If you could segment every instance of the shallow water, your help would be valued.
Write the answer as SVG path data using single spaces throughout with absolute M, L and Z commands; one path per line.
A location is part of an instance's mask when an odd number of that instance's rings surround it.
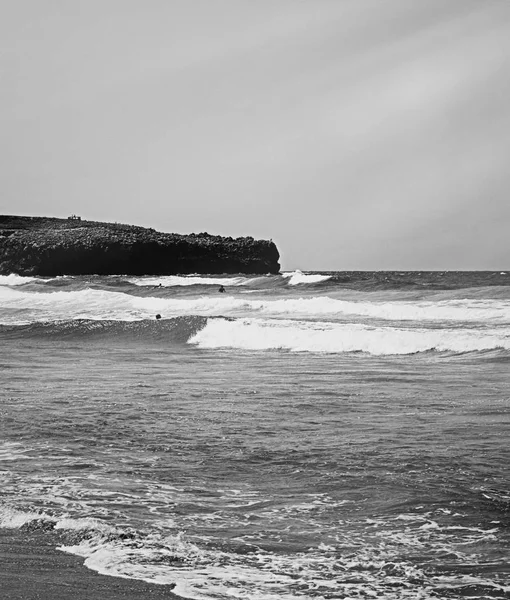
M 285 276 L 230 279 L 226 294 L 217 294 L 218 278 L 164 278 L 160 280 L 115 278 L 0 279 L 0 375 L 1 379 L 0 522 L 4 527 L 51 526 L 61 533 L 63 550 L 83 556 L 87 566 L 102 573 L 176 585 L 174 592 L 193 598 L 506 598 L 510 596 L 509 548 L 510 500 L 510 288 L 501 274 L 386 274 L 292 274 Z

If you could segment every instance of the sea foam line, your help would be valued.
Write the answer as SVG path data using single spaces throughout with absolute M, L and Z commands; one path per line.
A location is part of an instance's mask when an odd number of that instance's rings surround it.
M 353 596 L 394 598 L 395 589 L 400 590 L 397 598 L 437 598 L 437 590 L 475 584 L 498 590 L 508 590 L 491 579 L 455 573 L 435 575 L 424 571 L 408 557 L 417 551 L 433 558 L 438 548 L 450 554 L 456 543 L 440 525 L 424 530 L 420 527 L 423 519 L 417 520 L 418 527 L 402 529 L 381 518 L 372 522 L 381 526 L 374 530 L 367 526 L 358 533 L 352 526 L 340 540 L 329 539 L 329 544 L 322 543 L 303 552 L 290 553 L 265 551 L 254 546 L 252 553 L 239 553 L 215 547 L 200 547 L 184 533 L 144 533 L 116 528 L 93 518 L 50 517 L 44 514 L 0 509 L 0 526 L 15 528 L 23 527 L 31 521 L 40 522 L 45 532 L 44 522 L 50 523 L 64 542 L 57 549 L 83 557 L 87 567 L 102 574 L 168 585 L 181 597 L 205 600 L 229 598 L 263 600 L 297 600 L 317 595 L 318 589 L 327 594 L 338 592 L 339 587 Z M 455 561 L 460 565 L 477 557 L 457 549 Z M 479 541 L 483 539 L 477 529 L 466 534 Z M 346 545 L 352 549 L 345 553 Z

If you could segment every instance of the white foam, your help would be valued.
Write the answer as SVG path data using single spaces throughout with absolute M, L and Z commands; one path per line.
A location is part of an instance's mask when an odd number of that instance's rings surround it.
M 203 285 L 213 285 L 217 286 L 221 285 L 234 287 L 248 284 L 257 279 L 241 277 L 206 277 L 195 275 L 187 276 L 172 276 L 150 277 L 141 277 L 128 279 L 128 281 L 138 286 L 154 286 L 169 287 L 180 286 Z
M 201 548 L 183 533 L 163 534 L 156 532 L 146 535 L 124 536 L 124 532 L 96 519 L 60 517 L 56 525 L 57 530 L 88 531 L 81 541 L 60 546 L 60 550 L 83 557 L 85 566 L 101 574 L 170 585 L 177 595 L 198 600 L 233 598 L 240 600 L 296 600 L 311 596 L 321 598 L 320 591 L 328 596 L 340 588 L 353 597 L 391 597 L 396 586 L 406 592 L 398 598 L 435 598 L 434 586 L 446 587 L 475 582 L 470 575 L 428 575 L 406 559 L 406 550 L 427 552 L 439 548 L 451 554 L 451 536 L 449 531 L 423 515 L 397 515 L 395 521 L 410 521 L 409 526 L 395 528 L 384 518 L 366 520 L 371 527 L 360 538 L 355 527 L 338 541 L 331 538 L 303 552 L 290 553 L 265 551 L 254 547 L 250 554 L 229 552 L 211 545 Z M 30 520 L 45 518 L 40 514 L 9 511 L 7 521 L 10 527 L 19 527 Z M 462 528 L 466 541 L 483 541 L 492 530 Z M 476 579 L 477 583 L 503 589 L 495 582 L 481 577 Z M 476 558 L 460 551 L 457 556 L 463 564 Z M 347 553 L 340 551 L 347 545 L 353 549 Z M 424 523 L 435 525 L 425 529 L 419 526 Z M 418 527 L 411 526 L 414 518 Z
M 76 291 L 26 292 L 5 287 L 0 287 L 0 324 L 22 324 L 38 321 L 85 319 L 100 320 L 104 319 L 130 321 L 153 318 L 156 313 L 160 313 L 166 318 L 187 315 L 197 315 L 210 316 L 234 314 L 238 311 L 251 311 L 260 309 L 261 303 L 237 299 L 227 294 L 195 297 L 191 299 L 173 299 L 154 297 L 139 297 L 120 292 L 90 289 Z
M 129 321 L 150 318 L 159 313 L 166 318 L 185 315 L 218 316 L 250 316 L 257 315 L 284 318 L 343 319 L 353 317 L 392 321 L 441 322 L 479 322 L 510 323 L 510 299 L 476 299 L 446 300 L 438 302 L 422 301 L 399 301 L 385 302 L 351 301 L 328 297 L 270 299 L 266 298 L 255 299 L 228 294 L 216 294 L 195 296 L 191 298 L 140 297 L 116 291 L 89 289 L 76 291 L 29 292 L 0 285 L 0 322 L 4 324 L 48 320 L 83 319 L 108 319 Z
M 382 327 L 376 328 L 358 324 L 319 323 L 302 321 L 269 321 L 250 319 L 227 320 L 223 319 L 209 320 L 205 327 L 190 339 L 189 343 L 197 345 L 202 348 L 237 348 L 247 350 L 258 350 L 281 349 L 297 352 L 304 351 L 330 353 L 355 352 L 364 352 L 375 355 L 411 354 L 430 350 L 462 352 L 486 350 L 498 348 L 510 349 L 510 330 L 506 335 L 496 332 L 482 334 L 477 330 L 436 329 L 432 330 Z
M 29 511 L 21 511 L 0 505 L 0 527 L 8 529 L 17 529 L 30 522 L 35 520 L 44 519 L 50 520 L 48 516 L 43 514 Z
M 112 527 L 97 519 L 88 517 L 84 518 L 77 518 L 63 517 L 58 520 L 55 526 L 55 529 L 78 531 L 87 531 L 92 530 L 99 534 L 106 534 L 111 533 L 116 530 Z
M 326 275 L 314 274 L 303 274 L 301 270 L 297 270 L 293 272 L 286 272 L 282 273 L 282 277 L 289 278 L 288 285 L 310 284 L 325 281 L 331 279 L 331 276 Z
M 297 600 L 304 597 L 300 594 L 296 596 L 291 590 L 298 577 L 303 576 L 303 568 L 307 575 L 314 575 L 323 586 L 335 585 L 334 581 L 323 577 L 315 571 L 320 564 L 316 557 L 300 556 L 288 557 L 259 552 L 252 555 L 237 555 L 215 550 L 202 550 L 181 535 L 167 537 L 154 547 L 107 541 L 100 538 L 89 539 L 74 546 L 62 546 L 60 549 L 86 558 L 85 566 L 106 575 L 138 579 L 153 583 L 172 585 L 175 593 L 182 597 L 204 600 L 226 598 L 269 600 Z M 313 588 L 313 584 L 308 576 L 302 583 Z
M 365 302 L 347 301 L 326 297 L 294 298 L 273 300 L 269 299 L 251 299 L 235 297 L 230 295 L 215 295 L 186 299 L 132 298 L 132 305 L 140 310 L 146 309 L 164 311 L 166 316 L 174 316 L 186 314 L 193 314 L 207 316 L 248 316 L 254 313 L 270 316 L 287 317 L 343 318 L 353 316 L 373 318 L 381 320 L 403 321 L 487 321 L 510 322 L 510 300 L 458 300 L 438 302 Z
M 0 275 L 0 286 L 17 286 L 37 280 L 39 278 L 22 276 L 12 273 L 8 275 Z
M 215 549 L 200 549 L 181 534 L 164 538 L 147 539 L 145 543 L 114 540 L 95 536 L 72 546 L 63 546 L 59 549 L 84 557 L 86 566 L 102 574 L 142 580 L 153 583 L 172 585 L 175 593 L 182 597 L 204 600 L 231 598 L 247 600 L 298 600 L 311 595 L 322 599 L 315 592 L 319 590 L 329 593 L 338 590 L 339 579 L 347 578 L 341 585 L 344 590 L 351 589 L 355 596 L 381 596 L 378 591 L 388 589 L 388 583 L 406 583 L 411 578 L 423 580 L 423 574 L 420 570 L 405 562 L 395 562 L 396 556 L 393 547 L 380 545 L 375 552 L 369 547 L 361 546 L 354 558 L 340 556 L 335 546 L 323 544 L 306 552 L 289 554 L 267 552 L 260 550 L 240 555 Z M 433 596 L 420 595 L 420 590 L 411 586 L 407 595 L 401 597 L 428 598 Z M 382 570 L 391 559 L 392 572 L 387 574 Z M 402 542 L 395 540 L 397 546 L 400 551 Z M 353 573 L 357 581 L 352 583 Z
M 23 322 L 75 319 L 106 319 L 130 321 L 137 320 L 153 316 L 155 309 L 159 307 L 157 298 L 136 298 L 123 293 L 89 289 L 77 291 L 58 291 L 46 293 L 25 292 L 4 287 L 0 291 L 0 306 L 4 309 L 0 318 L 1 324 L 7 324 Z
M 422 301 L 381 302 L 349 301 L 327 297 L 319 297 L 286 299 L 271 301 L 251 301 L 251 308 L 269 314 L 273 314 L 333 316 L 357 316 L 396 321 L 482 321 L 487 320 L 510 321 L 510 300 L 450 300 L 438 302 Z

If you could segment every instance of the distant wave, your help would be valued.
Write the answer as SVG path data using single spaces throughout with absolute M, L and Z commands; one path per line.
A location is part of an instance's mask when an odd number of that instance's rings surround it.
M 5 339 L 44 338 L 53 338 L 62 339 L 91 337 L 98 338 L 102 337 L 113 340 L 120 338 L 124 339 L 161 341 L 165 342 L 184 343 L 207 323 L 207 318 L 198 316 L 184 316 L 175 318 L 156 320 L 157 319 L 133 321 L 91 320 L 80 319 L 76 320 L 46 321 L 22 325 L 0 325 L 0 337 Z
M 425 301 L 407 301 L 377 302 L 344 300 L 323 296 L 300 298 L 254 299 L 238 294 L 221 294 L 203 295 L 183 298 L 172 296 L 142 296 L 129 293 L 88 288 L 74 291 L 28 292 L 18 288 L 0 287 L 0 323 L 7 324 L 49 320 L 91 319 L 132 321 L 152 318 L 157 312 L 166 317 L 189 315 L 216 316 L 271 316 L 280 318 L 339 319 L 354 317 L 393 321 L 438 322 L 453 322 L 510 323 L 510 299 L 454 299 L 435 302 Z
M 357 316 L 396 321 L 473 321 L 494 320 L 510 321 L 510 300 L 449 300 L 440 302 L 418 301 L 377 302 L 357 301 L 350 301 L 321 296 L 307 298 L 289 299 L 261 302 L 257 309 L 270 314 L 324 315 L 342 315 Z M 253 309 L 257 308 L 257 302 L 253 301 Z
M 248 277 L 244 276 L 230 277 L 213 277 L 202 275 L 179 275 L 155 277 L 139 277 L 127 279 L 129 282 L 139 286 L 159 286 L 166 287 L 200 285 L 220 285 L 233 287 L 248 286 L 260 282 L 266 282 L 271 279 L 273 284 L 278 284 L 278 279 L 283 278 L 287 285 L 311 284 L 325 281 L 333 279 L 330 275 L 314 274 L 305 274 L 298 270 L 291 272 L 283 272 L 280 277 L 276 276 L 264 277 Z
M 148 277 L 143 277 L 131 278 L 126 281 L 138 286 L 158 286 L 167 287 L 182 286 L 201 285 L 230 286 L 237 287 L 242 285 L 246 285 L 261 278 L 233 277 L 210 277 L 198 275 L 180 276 L 176 275 L 174 276 Z
M 313 274 L 305 274 L 300 271 L 301 270 L 297 270 L 293 272 L 286 272 L 282 273 L 282 276 L 289 279 L 288 284 L 289 285 L 311 284 L 326 281 L 331 279 L 331 275 Z
M 197 345 L 202 348 L 235 348 L 247 350 L 261 350 L 280 349 L 297 352 L 315 352 L 330 353 L 363 352 L 375 355 L 388 355 L 411 354 L 430 351 L 449 352 L 459 353 L 503 349 L 510 350 L 510 330 L 505 333 L 494 331 L 482 334 L 477 330 L 433 329 L 408 329 L 389 327 L 376 328 L 358 324 L 318 323 L 303 321 L 276 321 L 248 319 L 227 320 L 223 319 L 212 319 L 190 339 L 189 343 Z
M 17 286 L 34 281 L 39 279 L 35 277 L 22 276 L 12 273 L 8 275 L 0 275 L 0 286 Z

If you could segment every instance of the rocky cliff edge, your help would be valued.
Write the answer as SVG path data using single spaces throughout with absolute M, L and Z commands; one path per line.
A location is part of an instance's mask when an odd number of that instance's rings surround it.
M 86 221 L 73 215 L 67 219 L 0 215 L 0 274 L 40 275 L 44 276 L 98 274 L 161 275 L 203 273 L 209 274 L 232 273 L 274 274 L 279 272 L 279 252 L 272 241 L 242 237 L 236 238 L 217 236 L 204 233 L 184 235 L 158 232 L 153 229 L 123 224 Z

